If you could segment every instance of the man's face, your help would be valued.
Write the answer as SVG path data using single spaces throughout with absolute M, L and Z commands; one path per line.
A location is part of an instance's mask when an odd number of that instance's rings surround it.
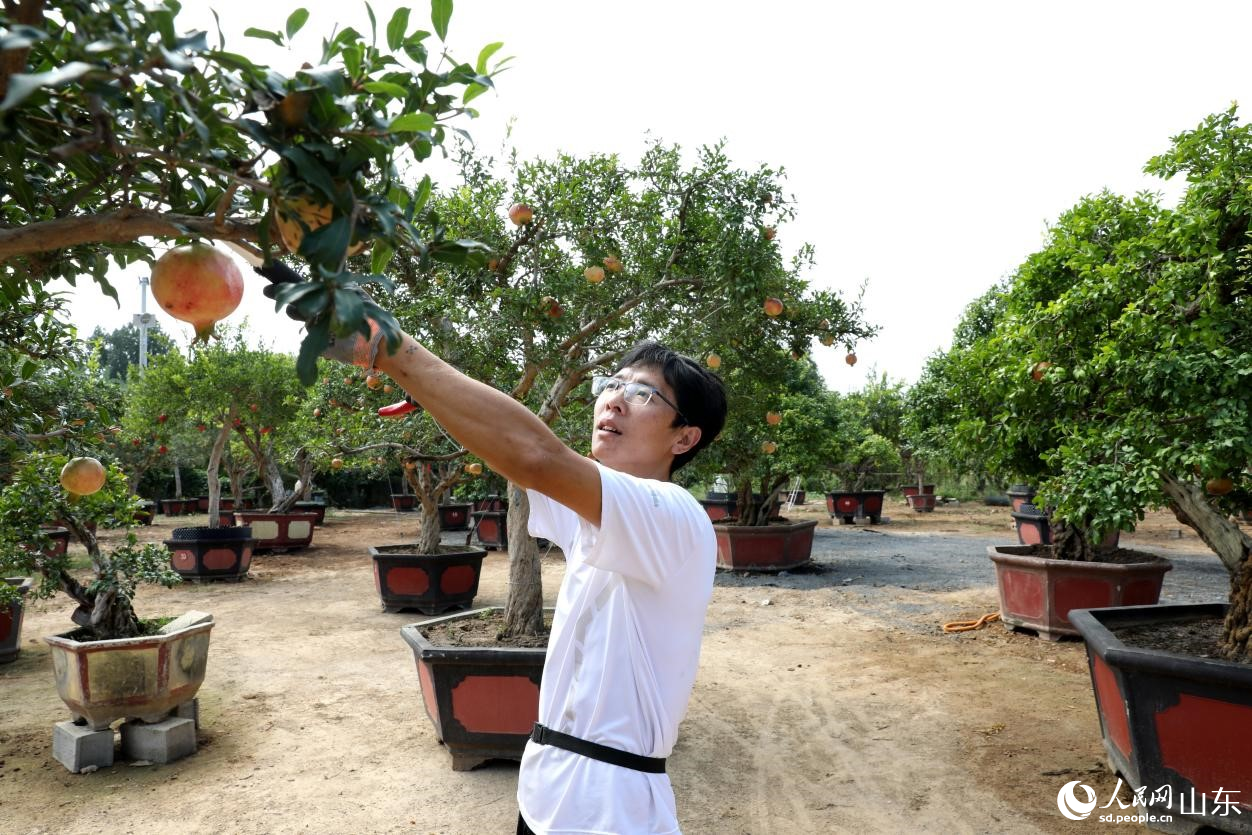
M 698 439 L 698 429 L 683 425 L 673 426 L 677 418 L 676 409 L 664 401 L 677 402 L 675 394 L 665 381 L 660 369 L 652 367 L 628 367 L 617 372 L 613 378 L 624 383 L 641 383 L 656 389 L 660 396 L 653 394 L 647 403 L 640 405 L 627 402 L 625 386 L 606 390 L 598 396 L 595 406 L 592 439 L 592 456 L 610 468 L 643 477 L 667 479 L 672 457 L 696 442 L 688 438 L 693 432 Z

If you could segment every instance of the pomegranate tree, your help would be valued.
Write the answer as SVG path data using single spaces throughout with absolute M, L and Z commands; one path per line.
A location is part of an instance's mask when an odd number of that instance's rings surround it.
M 175 318 L 193 324 L 198 341 L 206 341 L 212 335 L 216 322 L 228 316 L 238 307 L 243 295 L 243 278 L 232 259 L 210 245 L 195 243 L 170 250 L 157 261 L 152 273 L 151 286 L 154 297 L 164 310 Z

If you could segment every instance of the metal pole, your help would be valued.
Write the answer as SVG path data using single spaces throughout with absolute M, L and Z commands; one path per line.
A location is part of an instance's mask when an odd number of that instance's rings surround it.
M 146 312 L 146 301 L 149 278 L 145 276 L 139 279 L 141 288 L 141 313 L 133 317 L 133 322 L 139 329 L 139 365 L 141 369 L 146 368 L 147 364 L 147 328 L 155 319 Z

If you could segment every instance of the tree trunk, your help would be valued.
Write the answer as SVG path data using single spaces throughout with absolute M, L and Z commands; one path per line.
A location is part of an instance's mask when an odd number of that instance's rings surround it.
M 1053 556 L 1057 559 L 1092 562 L 1098 559 L 1097 550 L 1091 541 L 1088 529 L 1067 523 L 1059 523 L 1053 526 L 1054 537 L 1053 542 Z
M 438 505 L 422 497 L 420 527 L 418 536 L 417 551 L 422 554 L 434 554 L 438 552 L 441 534 L 441 521 L 439 515 Z
M 174 478 L 175 484 L 175 498 L 183 499 L 183 491 L 181 479 L 181 473 L 177 459 L 173 463 Z
M 503 633 L 507 636 L 532 636 L 543 634 L 543 595 L 539 551 L 528 530 L 529 502 L 525 491 L 510 482 L 508 486 L 508 515 L 507 524 L 509 544 L 510 569 L 509 578 L 510 584 L 504 614 L 505 623 Z
M 271 507 L 269 512 L 284 512 L 277 509 L 288 495 L 284 485 L 282 475 L 271 453 L 272 449 L 261 455 L 261 465 L 262 475 L 266 482 L 271 496 Z
M 220 527 L 220 483 L 218 475 L 222 458 L 230 433 L 231 420 L 229 416 L 223 423 L 214 442 L 208 463 L 206 475 L 209 499 L 208 514 L 208 527 L 213 528 Z
M 1163 487 L 1175 517 L 1183 524 L 1193 529 L 1217 555 L 1231 574 L 1230 607 L 1224 623 L 1222 643 L 1222 653 L 1227 659 L 1252 662 L 1252 566 L 1248 558 L 1252 548 L 1252 539 L 1233 522 L 1210 504 L 1199 486 L 1179 480 L 1170 475 L 1164 475 Z
M 71 615 L 71 620 L 80 626 L 90 628 L 97 639 L 111 639 L 133 637 L 140 634 L 139 622 L 130 600 L 116 585 L 116 571 L 106 564 L 102 557 L 97 539 L 85 526 L 81 525 L 69 514 L 65 514 L 66 523 L 76 538 L 86 546 L 96 576 L 105 582 L 105 586 L 94 591 L 84 587 L 67 575 L 59 579 L 62 589 L 80 604 Z

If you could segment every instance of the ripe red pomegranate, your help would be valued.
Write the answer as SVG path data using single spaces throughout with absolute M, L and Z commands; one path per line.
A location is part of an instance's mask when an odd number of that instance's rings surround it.
M 171 249 L 157 261 L 152 273 L 151 288 L 155 299 L 167 313 L 177 319 L 191 323 L 195 328 L 197 340 L 206 341 L 212 334 L 215 323 L 229 315 L 237 308 L 243 296 L 243 279 L 232 259 L 209 245 L 196 243 Z

